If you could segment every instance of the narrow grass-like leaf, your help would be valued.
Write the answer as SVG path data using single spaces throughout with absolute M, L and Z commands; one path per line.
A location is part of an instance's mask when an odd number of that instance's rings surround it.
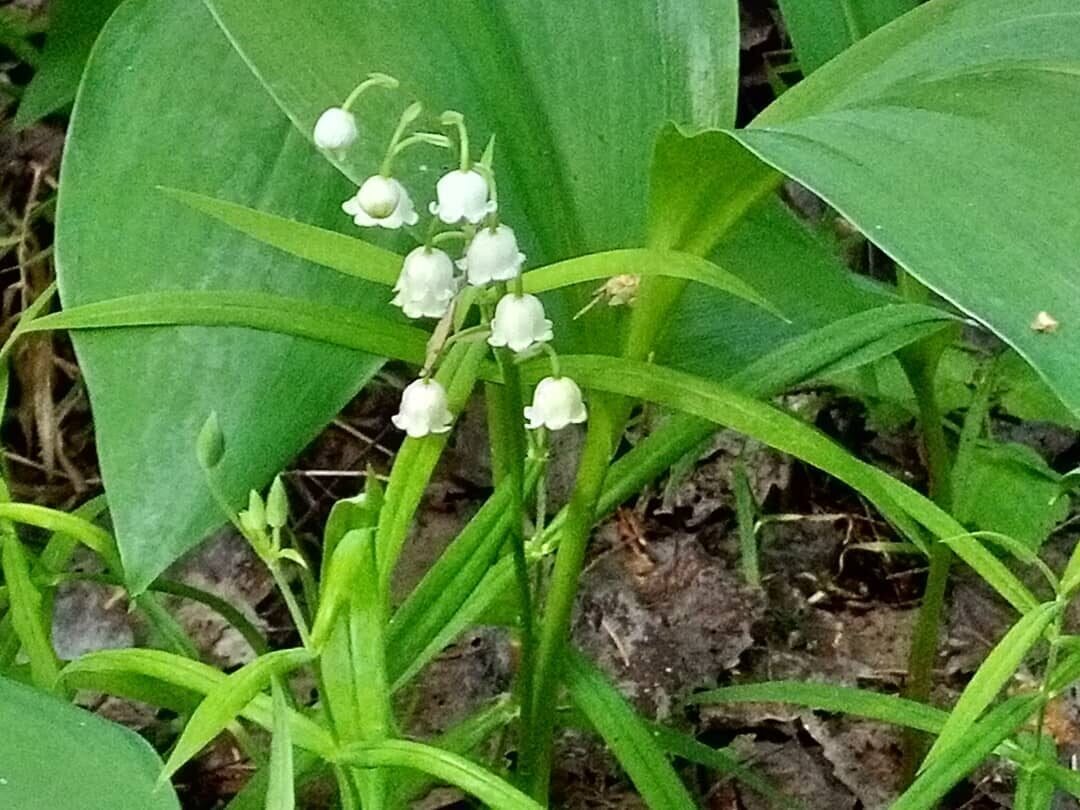
M 542 810 L 542 806 L 488 770 L 457 754 L 417 742 L 405 740 L 386 740 L 378 743 L 350 745 L 343 749 L 336 759 L 341 763 L 363 768 L 383 767 L 406 768 L 422 771 L 459 788 L 495 810 Z
M 711 261 L 691 254 L 675 251 L 644 249 L 621 249 L 586 255 L 549 265 L 524 273 L 522 279 L 524 290 L 531 293 L 541 293 L 581 283 L 604 280 L 618 275 L 657 276 L 694 281 L 731 294 L 756 305 L 779 317 L 783 317 L 773 305 L 748 283 Z
M 477 622 L 494 602 L 511 586 L 514 580 L 514 571 L 512 557 L 504 556 L 488 569 L 483 578 L 465 601 L 445 622 L 420 653 L 411 658 L 402 672 L 395 677 L 392 686 L 393 691 L 399 689 L 416 675 L 463 631 Z
M 65 512 L 34 504 L 9 502 L 0 504 L 0 519 L 33 526 L 73 538 L 98 554 L 106 564 L 119 572 L 119 560 L 114 540 L 108 532 L 88 520 L 73 513 Z
M 227 676 L 210 691 L 192 715 L 163 768 L 163 777 L 169 777 L 231 723 L 257 695 L 266 689 L 273 677 L 282 675 L 312 660 L 315 654 L 305 649 L 287 649 L 273 652 L 254 660 Z
M 71 330 L 174 326 L 180 325 L 241 327 L 290 335 L 418 364 L 423 363 L 429 335 L 422 330 L 373 315 L 358 314 L 354 311 L 306 300 L 252 291 L 177 291 L 130 295 L 79 306 L 37 319 L 27 326 L 25 333 L 61 329 Z
M 164 194 L 259 241 L 298 257 L 352 276 L 391 287 L 396 281 L 401 268 L 402 256 L 364 241 L 322 228 L 260 211 L 252 208 L 185 190 L 161 187 Z
M 465 527 L 427 571 L 421 581 L 394 613 L 388 629 L 387 653 L 390 678 L 396 681 L 464 603 L 496 559 L 511 524 L 512 515 L 508 508 L 511 501 L 510 482 L 503 482 L 481 507 Z M 529 493 L 536 484 L 540 471 L 538 465 L 528 465 L 525 477 L 525 492 Z
M 251 775 L 240 792 L 235 795 L 226 806 L 225 810 L 265 810 L 271 776 L 271 764 L 267 762 Z M 327 767 L 323 760 L 311 752 L 298 748 L 294 753 L 293 778 L 294 788 L 299 789 L 325 772 Z
M 42 571 L 57 573 L 65 570 L 71 554 L 80 540 L 62 530 L 52 532 L 39 556 L 39 564 Z M 85 502 L 70 512 L 62 513 L 92 523 L 107 511 L 107 501 L 105 495 L 101 494 Z M 110 545 L 115 546 L 115 542 L 110 536 Z
M 38 317 L 48 306 L 57 291 L 57 284 L 53 282 L 20 314 L 18 322 L 0 348 L 0 365 L 6 361 L 17 344 L 18 339 L 32 321 Z M 0 403 L 6 402 L 6 391 L 5 396 L 0 398 Z
M 916 780 L 891 807 L 890 810 L 929 810 L 955 785 L 993 753 L 999 744 L 1019 729 L 1041 705 L 1041 696 L 1028 694 L 1010 698 L 989 712 L 971 727 L 968 734 L 955 740 L 947 747 L 942 749 L 932 764 L 923 771 Z
M 597 389 L 655 402 L 727 426 L 801 459 L 836 477 L 863 494 L 899 529 L 916 545 L 925 545 L 919 524 L 942 539 L 966 535 L 965 528 L 925 497 L 878 469 L 859 460 L 808 425 L 783 411 L 713 382 L 654 365 L 624 359 L 582 355 L 561 358 L 565 371 L 584 384 Z M 1022 613 L 1032 609 L 1040 603 L 1014 574 L 978 542 L 958 543 L 954 548 L 956 553 Z
M 981 715 L 1010 680 L 1025 657 L 1061 609 L 1055 602 L 1043 604 L 1020 618 L 998 643 L 978 668 L 950 713 L 949 718 L 920 767 L 925 771 L 939 758 L 955 748 L 969 733 Z
M 155 695 L 191 698 L 219 692 L 229 677 L 213 667 L 188 658 L 159 650 L 141 649 L 102 650 L 88 654 L 67 665 L 60 675 L 72 688 L 84 688 L 124 697 L 130 697 L 156 705 Z M 334 748 L 334 742 L 326 730 L 309 718 L 295 711 L 291 715 L 293 742 L 328 759 Z M 268 730 L 273 728 L 273 711 L 269 696 L 257 694 L 245 706 L 239 714 Z
M 14 533 L 0 527 L 0 541 L 3 547 L 0 557 L 5 581 L 7 585 L 13 629 L 29 661 L 33 684 L 44 691 L 56 691 L 59 666 L 50 638 L 50 618 L 43 615 L 41 594 L 31 579 L 29 563 L 21 543 Z
M 385 625 L 385 594 L 381 586 L 375 543 L 376 529 L 351 530 L 340 542 L 339 551 L 345 550 L 356 557 L 355 567 L 356 577 L 352 585 L 348 616 L 349 646 L 351 653 L 350 673 L 354 684 L 357 712 L 344 724 L 338 723 L 337 729 L 339 742 L 379 742 L 390 734 L 393 723 L 393 712 L 386 668 Z M 388 775 L 382 770 L 373 770 L 358 776 L 356 780 L 363 807 L 378 807 L 385 805 Z
M 273 723 L 269 764 L 269 779 L 264 810 L 295 810 L 294 762 L 289 720 L 289 707 L 281 680 L 275 676 L 271 682 L 273 713 Z
M 575 649 L 568 649 L 564 671 L 566 686 L 573 702 L 600 734 L 651 810 L 669 810 L 695 808 L 694 801 L 646 724 L 599 670 Z
M 767 780 L 755 773 L 741 762 L 739 757 L 726 748 L 715 748 L 704 743 L 687 734 L 669 728 L 657 723 L 649 723 L 650 732 L 657 745 L 669 754 L 727 775 L 753 790 L 766 799 L 770 805 L 778 810 L 799 810 L 803 805 L 780 791 Z
M 432 741 L 432 745 L 442 750 L 461 755 L 466 755 L 489 738 L 491 734 L 503 727 L 517 715 L 517 709 L 508 696 L 504 696 L 452 727 Z M 409 771 L 396 774 L 392 786 L 391 800 L 394 807 L 407 806 L 409 802 L 423 797 L 434 786 L 435 781 L 429 774 L 419 771 Z
M 167 594 L 200 603 L 214 611 L 233 627 L 243 638 L 258 656 L 269 651 L 266 641 L 259 630 L 241 611 L 226 600 L 208 591 L 177 581 L 159 578 L 147 588 L 150 593 Z M 95 582 L 116 587 L 123 587 L 123 579 L 118 575 L 100 575 L 72 572 L 50 576 L 48 582 L 75 581 L 84 581 Z
M 1038 777 L 1045 777 L 1055 786 L 1076 798 L 1080 798 L 1080 773 L 1069 768 L 1063 767 L 1056 762 L 1043 759 L 1036 767 L 1036 773 Z
M 688 698 L 687 703 L 701 705 L 731 703 L 782 703 L 862 717 L 931 733 L 937 733 L 944 726 L 947 716 L 945 712 L 930 706 L 903 698 L 851 687 L 826 684 L 783 680 L 725 687 L 699 692 Z

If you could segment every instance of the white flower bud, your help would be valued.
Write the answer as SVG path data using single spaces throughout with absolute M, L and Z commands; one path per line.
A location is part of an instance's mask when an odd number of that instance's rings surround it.
M 398 413 L 391 417 L 393 424 L 412 438 L 419 438 L 432 434 L 441 434 L 450 430 L 453 418 L 449 410 L 446 390 L 439 382 L 428 378 L 422 378 L 411 383 L 404 389 Z
M 527 429 L 536 429 L 545 427 L 551 430 L 561 430 L 569 424 L 579 424 L 587 420 L 587 414 L 580 389 L 574 381 L 567 377 L 547 377 L 540 381 L 535 390 L 532 405 L 524 407 L 524 415 L 527 421 Z
M 372 227 L 376 226 L 388 229 L 397 229 L 405 225 L 414 225 L 419 220 L 414 205 L 403 185 L 397 179 L 375 175 L 365 180 L 358 190 L 357 194 L 342 204 L 343 211 L 352 216 L 356 225 L 362 227 Z
M 493 230 L 486 227 L 480 229 L 471 241 L 464 257 L 458 261 L 458 266 L 467 273 L 468 284 L 479 286 L 495 281 L 508 281 L 518 277 L 526 257 L 520 252 L 514 231 L 506 225 L 500 224 Z
M 452 170 L 439 179 L 436 185 L 437 202 L 431 202 L 430 212 L 447 224 L 458 224 L 463 220 L 476 225 L 496 209 L 496 204 L 488 199 L 489 189 L 487 181 L 480 173 L 473 170 L 464 171 L 460 170 Z
M 453 263 L 448 254 L 438 249 L 421 246 L 410 252 L 405 258 L 400 276 L 394 288 L 396 294 L 391 303 L 402 308 L 405 315 L 410 318 L 430 317 L 439 318 L 446 314 L 450 303 L 457 292 L 457 281 L 454 277 Z
M 544 308 L 539 298 L 530 294 L 517 295 L 512 293 L 502 297 L 496 307 L 488 343 L 495 347 L 507 347 L 516 352 L 522 352 L 539 343 L 545 343 L 553 339 L 552 322 L 546 318 Z
M 348 148 L 355 142 L 358 136 L 358 129 L 355 117 L 351 112 L 338 107 L 332 107 L 323 112 L 315 124 L 313 139 L 318 148 L 329 150 L 339 150 Z

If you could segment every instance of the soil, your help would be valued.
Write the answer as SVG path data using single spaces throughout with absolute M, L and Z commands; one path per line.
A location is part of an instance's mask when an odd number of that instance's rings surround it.
M 686 472 L 625 506 L 595 531 L 573 623 L 573 641 L 607 672 L 642 713 L 693 734 L 710 745 L 728 746 L 787 798 L 779 806 L 845 810 L 885 808 L 898 791 L 901 761 L 899 732 L 881 724 L 776 705 L 686 706 L 687 696 L 712 686 L 787 677 L 897 691 L 901 685 L 924 573 L 918 561 L 859 550 L 858 545 L 890 537 L 881 519 L 851 491 L 779 453 L 722 430 Z M 62 334 L 36 337 L 16 353 L 3 433 L 8 483 L 15 498 L 66 509 L 100 492 L 87 399 L 70 345 Z M 6 336 L 20 312 L 52 279 L 52 215 L 63 136 L 63 116 L 16 133 L 0 128 L 0 204 L 2 235 L 22 234 L 19 244 L 0 255 L 0 337 Z M 313 549 L 332 501 L 355 493 L 367 465 L 386 471 L 400 439 L 387 422 L 407 372 L 391 366 L 325 430 L 286 473 L 297 534 Z M 505 631 L 493 627 L 471 630 L 431 665 L 408 696 L 407 730 L 421 736 L 436 734 L 509 686 L 515 659 Z M 491 490 L 481 406 L 474 403 L 437 473 L 407 545 L 394 589 L 405 593 Z M 280 645 L 296 639 L 264 569 L 237 536 L 225 531 L 174 567 L 169 576 L 217 593 L 239 607 Z M 977 579 L 960 574 L 951 588 L 937 665 L 935 701 L 947 706 L 1009 623 L 1009 612 Z M 148 634 L 117 589 L 80 581 L 62 586 L 55 604 L 55 644 L 65 660 L 94 649 L 148 643 Z M 636 808 L 645 806 L 595 737 L 571 731 L 559 738 L 553 804 L 568 808 Z M 809 404 L 820 426 L 858 454 L 918 485 L 923 475 L 915 438 L 908 432 L 873 430 L 860 403 L 820 391 Z M 770 4 L 746 2 L 743 11 L 742 119 L 746 120 L 772 100 L 767 69 L 784 43 Z M 185 808 L 220 808 L 244 783 L 251 769 L 231 739 L 223 738 L 177 779 Z M 174 598 L 169 605 L 210 663 L 232 670 L 253 655 L 238 634 L 203 607 Z M 749 585 L 741 568 L 732 483 L 736 465 L 745 465 L 755 499 L 768 520 L 760 532 L 762 584 Z M 777 805 L 738 781 L 681 762 L 681 771 L 709 808 L 753 810 Z M 84 694 L 84 704 L 166 746 L 177 732 L 175 716 L 133 702 Z M 1013 773 L 990 764 L 954 791 L 948 807 L 1008 808 Z M 1002 424 L 1002 430 L 1059 465 L 1080 455 L 1076 437 L 1046 426 Z M 1065 762 L 1080 754 L 1080 700 L 1071 693 L 1055 705 L 1048 722 Z M 565 497 L 581 436 L 569 430 L 560 436 L 551 488 L 554 506 Z M 1067 529 L 1053 536 L 1046 553 L 1056 568 L 1078 537 Z M 427 808 L 465 806 L 459 792 L 440 788 L 418 804 Z M 8 59 L 0 69 L 10 82 L 25 82 L 24 68 Z M 316 786 L 302 806 L 326 806 Z M 92 568 L 93 560 L 79 556 L 76 567 Z M 818 204 L 802 195 L 800 207 Z M 492 749 L 493 759 L 512 753 Z

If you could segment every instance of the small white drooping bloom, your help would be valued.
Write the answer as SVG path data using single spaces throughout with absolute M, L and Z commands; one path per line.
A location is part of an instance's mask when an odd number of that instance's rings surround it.
M 403 391 L 398 413 L 391 417 L 393 424 L 412 438 L 419 438 L 432 434 L 441 434 L 450 430 L 453 418 L 449 410 L 446 389 L 438 382 L 429 378 L 421 378 L 409 384 Z
M 362 227 L 372 227 L 376 226 L 388 229 L 397 229 L 405 225 L 414 225 L 419 220 L 414 205 L 403 185 L 395 179 L 379 175 L 375 175 L 365 180 L 354 196 L 341 205 L 344 212 L 353 217 L 355 225 Z
M 457 169 L 449 172 L 441 177 L 436 184 L 437 201 L 430 204 L 430 212 L 447 224 L 457 224 L 463 221 L 478 225 L 489 213 L 496 211 L 496 204 L 489 199 L 489 188 L 487 180 L 478 171 Z
M 499 301 L 496 307 L 488 343 L 495 347 L 507 347 L 516 352 L 522 352 L 537 344 L 551 341 L 553 337 L 552 322 L 545 317 L 545 311 L 539 298 L 530 294 L 519 295 L 511 293 L 503 296 Z
M 495 281 L 508 281 L 518 277 L 526 257 L 520 252 L 514 231 L 506 225 L 500 224 L 493 230 L 487 227 L 481 228 L 471 241 L 464 257 L 458 261 L 458 266 L 467 273 L 467 282 L 475 287 Z
M 358 136 L 358 129 L 355 117 L 352 113 L 339 107 L 331 107 L 321 114 L 315 125 L 313 136 L 315 144 L 320 148 L 328 150 L 337 150 L 346 149 L 354 143 Z
M 587 420 L 587 414 L 580 388 L 573 380 L 567 377 L 547 377 L 540 381 L 535 390 L 531 406 L 525 406 L 524 411 L 528 429 L 537 429 L 543 427 L 553 430 L 560 430 L 571 424 L 580 424 Z
M 410 252 L 405 258 L 402 269 L 394 289 L 396 295 L 391 302 L 400 307 L 408 318 L 430 317 L 439 318 L 446 314 L 450 303 L 457 291 L 457 281 L 454 277 L 453 263 L 448 254 L 438 249 L 421 246 Z

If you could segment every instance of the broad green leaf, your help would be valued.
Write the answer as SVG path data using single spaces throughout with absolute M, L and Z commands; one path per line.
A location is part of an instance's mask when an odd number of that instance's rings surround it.
M 930 706 L 903 698 L 851 687 L 796 681 L 772 681 L 768 682 L 725 687 L 696 693 L 686 701 L 692 704 L 732 703 L 757 703 L 772 702 L 798 705 L 830 712 L 843 713 L 937 734 L 948 719 L 945 712 Z
M 269 778 L 266 795 L 265 810 L 295 810 L 294 764 L 289 717 L 289 708 L 285 693 L 285 688 L 278 677 L 274 677 L 271 684 L 273 711 L 273 723 L 269 764 Z
M 90 59 L 73 116 L 62 171 L 57 217 L 57 259 L 61 298 L 67 308 L 131 294 L 214 289 L 260 291 L 331 304 L 359 313 L 385 310 L 384 291 L 272 250 L 162 194 L 157 185 L 169 185 L 233 200 L 300 221 L 343 227 L 340 204 L 351 188 L 290 126 L 199 3 L 135 0 L 122 5 L 103 30 Z M 221 469 L 227 495 L 238 506 L 251 488 L 261 488 L 373 374 L 378 361 L 341 348 L 248 329 L 163 328 L 74 334 L 94 413 L 98 452 L 128 583 L 136 592 L 222 521 L 194 457 L 194 439 L 208 413 L 217 411 L 229 442 L 229 456 Z
M 953 482 L 954 513 L 958 520 L 979 530 L 998 532 L 1009 536 L 1023 544 L 1032 552 L 1037 552 L 1055 526 L 1067 517 L 1069 509 L 1068 499 L 1058 498 L 1061 476 L 1051 469 L 1037 452 L 1023 445 L 980 443 L 973 446 L 962 469 L 958 467 Z M 1000 497 L 1003 492 L 1010 493 L 1007 499 Z
M 107 807 L 129 810 L 179 810 L 180 804 L 171 786 L 156 784 L 162 763 L 151 746 L 136 734 L 124 728 L 42 692 L 0 677 L 0 762 L 0 804 L 13 810 L 100 810 Z
M 500 202 L 534 264 L 543 264 L 580 254 L 641 243 L 643 237 L 648 161 L 655 133 L 667 119 L 698 127 L 734 120 L 737 83 L 738 29 L 735 3 L 655 2 L 628 9 L 593 0 L 569 8 L 558 2 L 451 7 L 429 0 L 404 14 L 397 7 L 371 3 L 360 7 L 320 0 L 298 7 L 286 0 L 209 0 L 208 5 L 273 97 L 306 137 L 323 109 L 342 100 L 365 74 L 378 69 L 402 80 L 405 95 L 420 99 L 433 112 L 452 107 L 465 113 L 476 143 L 495 133 Z M 373 172 L 402 104 L 373 96 L 362 101 L 367 137 L 350 152 L 342 168 L 357 182 Z M 405 160 L 401 172 L 422 203 L 430 199 L 431 179 Z
M 32 680 L 35 686 L 44 691 L 56 691 L 59 666 L 51 640 L 51 616 L 44 615 L 42 594 L 30 577 L 30 565 L 21 542 L 14 533 L 4 527 L 0 527 L 0 562 L 8 592 L 12 628 L 29 661 Z
M 1079 127 L 1070 105 L 1080 86 L 1080 19 L 1072 0 L 932 0 L 860 42 L 777 100 L 747 129 L 732 133 L 753 153 L 822 196 L 920 281 L 989 327 L 1031 363 L 1073 413 L 1080 413 L 1080 374 L 1076 374 L 1080 340 L 1080 289 L 1072 269 L 1080 230 L 1080 188 L 1061 167 L 1071 165 Z M 1037 314 L 1046 311 L 1062 325 L 1053 331 L 1032 328 Z
M 940 755 L 891 806 L 891 810 L 930 810 L 954 786 L 988 757 L 1000 743 L 1018 730 L 1041 705 L 1041 696 L 1028 694 L 1012 697 L 1000 704 L 972 726 L 969 733 L 941 750 Z
M 421 743 L 405 740 L 386 740 L 370 744 L 353 744 L 344 748 L 336 759 L 341 762 L 363 768 L 382 767 L 405 768 L 422 771 L 459 788 L 495 810 L 542 810 L 541 805 L 494 774 L 460 755 Z
M 88 654 L 66 666 L 60 676 L 73 688 L 85 688 L 174 708 L 190 706 L 192 698 L 204 697 L 216 692 L 222 694 L 222 686 L 230 677 L 210 666 L 188 658 L 157 650 L 141 649 L 102 650 Z M 335 743 L 326 730 L 309 718 L 296 712 L 291 713 L 293 743 L 329 759 Z M 242 716 L 269 730 L 273 728 L 273 711 L 270 697 L 257 693 L 240 712 Z M 283 651 L 293 655 L 297 651 Z
M 757 290 L 790 321 L 782 321 L 742 301 L 695 283 L 687 284 L 668 320 L 656 354 L 664 364 L 716 379 L 724 379 L 786 343 L 865 310 L 897 303 L 892 299 L 856 284 L 856 277 L 846 269 L 834 248 L 786 209 L 778 199 L 769 198 L 750 209 L 743 218 L 724 232 L 721 242 L 708 254 L 710 258 Z
M 1008 413 L 1019 419 L 1051 422 L 1075 429 L 1080 428 L 1080 420 L 1066 408 L 1034 370 L 1017 353 L 1011 352 L 996 361 L 997 376 L 1001 387 L 999 404 Z
M 73 331 L 181 326 L 240 327 L 261 332 L 298 337 L 328 345 L 360 351 L 377 352 L 419 365 L 423 363 L 429 334 L 415 327 L 375 315 L 363 315 L 340 307 L 267 293 L 221 290 L 136 294 L 74 307 L 36 320 L 24 330 L 29 332 L 65 329 Z M 236 452 L 231 434 L 227 438 L 228 453 Z M 193 440 L 186 454 L 195 456 Z
M 496 133 L 501 204 L 533 262 L 541 264 L 588 252 L 643 243 L 647 158 L 656 129 L 669 118 L 695 126 L 724 126 L 734 121 L 738 47 L 737 4 L 662 1 L 631 13 L 596 0 L 572 8 L 553 2 L 478 8 L 433 2 L 403 12 L 393 5 L 237 0 L 209 4 L 227 37 L 214 31 L 210 14 L 196 4 L 132 0 L 107 25 L 91 59 L 73 119 L 58 215 L 61 294 L 67 306 L 147 291 L 246 287 L 306 296 L 372 311 L 386 305 L 364 285 L 287 257 L 166 198 L 155 187 L 163 185 L 217 197 L 323 227 L 353 228 L 338 206 L 355 189 L 334 171 L 307 141 L 316 117 L 374 69 L 402 78 L 403 93 L 363 99 L 364 138 L 349 156 L 348 173 L 354 181 L 370 173 L 406 99 L 419 96 L 433 113 L 451 106 L 466 113 L 476 141 Z M 281 467 L 371 374 L 375 363 L 277 335 L 164 327 L 149 333 L 76 335 L 77 347 L 91 393 L 103 471 L 130 582 L 137 591 L 218 521 L 193 460 L 185 463 L 194 432 L 211 410 L 220 414 L 235 451 L 224 472 L 229 498 L 237 501 Z M 430 149 L 410 154 L 397 171 L 423 206 L 445 156 Z
M 564 673 L 565 683 L 572 700 L 602 737 L 651 810 L 670 810 L 674 808 L 692 808 L 696 805 L 647 726 L 601 672 L 577 651 L 570 648 L 567 652 Z
M 727 426 L 808 462 L 843 481 L 863 494 L 915 544 L 923 544 L 920 525 L 942 539 L 960 538 L 966 534 L 963 527 L 925 497 L 883 472 L 859 460 L 805 423 L 773 407 L 715 383 L 655 365 L 621 359 L 583 356 L 569 356 L 562 359 L 564 369 L 582 383 L 592 388 L 651 401 Z M 959 540 L 950 546 L 969 565 L 1021 612 L 1027 612 L 1039 604 L 1027 588 L 995 557 L 977 542 Z
M 15 127 L 21 128 L 68 105 L 74 100 L 81 76 L 95 39 L 106 21 L 119 4 L 120 0 L 56 0 L 49 5 L 49 25 L 44 48 L 32 79 L 25 89 L 15 117 Z
M 998 643 L 978 668 L 950 713 L 948 720 L 924 760 L 921 767 L 924 771 L 932 767 L 935 762 L 960 745 L 970 733 L 982 714 L 1013 677 L 1025 657 L 1061 609 L 1056 603 L 1045 603 L 1020 618 Z
M 788 33 L 792 40 L 799 65 L 804 75 L 808 75 L 853 44 L 888 22 L 917 6 L 921 0 L 780 0 L 780 6 Z
M 254 660 L 224 678 L 210 690 L 191 716 L 164 767 L 163 776 L 170 776 L 229 725 L 261 693 L 269 686 L 274 677 L 281 676 L 312 660 L 315 654 L 305 649 L 287 649 L 269 653 Z M 275 724 L 272 710 L 271 727 Z

